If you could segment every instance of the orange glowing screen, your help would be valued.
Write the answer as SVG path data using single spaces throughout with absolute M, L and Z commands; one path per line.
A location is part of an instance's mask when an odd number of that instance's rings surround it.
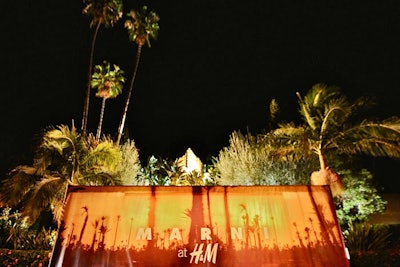
M 338 223 L 329 188 L 324 186 L 286 186 L 200 187 L 111 187 L 69 187 L 63 221 L 50 266 L 202 266 L 349 266 L 340 229 Z

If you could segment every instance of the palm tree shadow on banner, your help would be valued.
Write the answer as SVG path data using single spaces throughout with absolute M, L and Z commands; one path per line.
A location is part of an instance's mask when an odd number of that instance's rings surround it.
M 68 199 L 62 225 L 53 254 L 50 266 L 241 266 L 349 266 L 341 233 L 328 186 L 294 186 L 200 187 L 73 187 L 69 188 Z

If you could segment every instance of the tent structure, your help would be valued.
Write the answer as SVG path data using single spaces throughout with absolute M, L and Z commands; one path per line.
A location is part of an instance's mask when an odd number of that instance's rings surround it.
M 348 267 L 349 262 L 346 256 L 344 243 L 333 203 L 329 186 L 185 186 L 179 187 L 169 186 L 151 187 L 131 186 L 89 187 L 73 186 L 68 189 L 64 214 L 56 244 L 54 248 L 50 266 L 217 266 L 321 266 Z

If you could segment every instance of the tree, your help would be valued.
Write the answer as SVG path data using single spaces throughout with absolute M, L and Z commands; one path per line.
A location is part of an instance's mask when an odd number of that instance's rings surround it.
M 271 141 L 268 137 L 268 142 L 264 142 L 265 136 L 261 134 L 253 135 L 249 133 L 245 135 L 236 131 L 231 134 L 229 141 L 229 146 L 223 148 L 219 153 L 218 157 L 213 164 L 215 169 L 213 176 L 218 177 L 219 182 L 224 185 L 285 185 L 302 184 L 306 183 L 306 178 L 315 165 L 314 162 L 300 158 L 282 157 L 282 152 L 271 145 Z
M 122 156 L 122 163 L 118 172 L 119 176 L 123 185 L 136 185 L 140 184 L 138 177 L 140 173 L 141 166 L 138 149 L 137 149 L 133 140 L 127 140 L 124 144 L 120 145 L 120 149 Z
M 118 66 L 114 64 L 112 70 L 109 62 L 104 61 L 102 65 L 96 65 L 95 70 L 92 76 L 91 83 L 91 87 L 97 90 L 96 96 L 102 99 L 102 104 L 97 132 L 96 135 L 96 139 L 99 140 L 100 138 L 103 119 L 105 107 L 106 100 L 110 98 L 114 98 L 118 96 L 122 92 L 123 84 L 125 80 L 124 75 L 123 77 L 124 72 Z
M 94 49 L 98 32 L 101 25 L 103 24 L 107 28 L 112 27 L 122 16 L 122 9 L 123 7 L 122 0 L 83 0 L 84 6 L 83 13 L 91 17 L 90 27 L 95 26 L 95 30 L 93 36 L 91 44 L 89 61 L 88 74 L 88 78 L 87 87 L 84 105 L 82 121 L 82 133 L 85 137 L 86 133 L 90 99 L 90 84 L 92 72 Z
M 0 191 L 0 201 L 12 207 L 21 207 L 23 215 L 29 217 L 30 221 L 34 222 L 41 212 L 49 208 L 53 213 L 56 222 L 61 218 L 64 195 L 68 185 L 121 185 L 121 180 L 119 175 L 122 159 L 121 153 L 118 147 L 113 144 L 110 138 L 106 138 L 99 141 L 95 140 L 93 136 L 89 135 L 84 139 L 79 135 L 74 127 L 70 128 L 64 125 L 55 128 L 51 128 L 45 131 L 40 144 L 35 153 L 32 166 L 18 166 L 11 171 L 3 182 Z
M 353 223 L 361 223 L 366 222 L 371 214 L 381 213 L 384 212 L 387 202 L 379 194 L 377 188 L 375 188 L 372 174 L 364 168 L 360 170 L 350 170 L 342 171 L 341 174 L 344 183 L 347 189 L 340 198 L 335 198 L 334 200 L 336 205 L 337 215 L 342 229 L 345 230 Z
M 312 173 L 311 178 L 311 184 L 330 184 L 334 195 L 343 193 L 343 185 L 340 177 L 327 163 L 327 159 L 332 156 L 346 156 L 359 154 L 373 156 L 379 156 L 395 158 L 400 158 L 400 118 L 392 117 L 380 121 L 363 118 L 361 111 L 369 106 L 366 98 L 360 98 L 353 102 L 349 102 L 347 98 L 341 94 L 338 87 L 321 84 L 315 84 L 304 97 L 297 93 L 301 116 L 304 122 L 301 126 L 296 126 L 292 123 L 280 125 L 267 139 L 278 144 L 284 155 L 292 154 L 311 156 L 315 155 L 318 157 L 320 170 Z
M 151 48 L 150 38 L 156 39 L 158 34 L 159 28 L 158 22 L 160 17 L 153 11 L 148 11 L 147 6 L 143 6 L 140 11 L 133 10 L 132 9 L 128 15 L 131 19 L 128 19 L 125 23 L 125 28 L 127 28 L 129 36 L 129 40 L 137 44 L 137 52 L 136 57 L 135 64 L 128 92 L 124 108 L 118 130 L 118 134 L 116 143 L 119 144 L 121 139 L 124 128 L 126 118 L 132 92 L 135 79 L 137 72 L 141 54 L 142 47 L 146 44 Z

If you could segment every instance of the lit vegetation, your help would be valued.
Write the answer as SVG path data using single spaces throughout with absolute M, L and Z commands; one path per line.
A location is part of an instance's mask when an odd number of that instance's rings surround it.
M 128 30 L 129 40 L 137 44 L 137 49 L 134 69 L 132 75 L 126 100 L 120 123 L 118 129 L 118 134 L 116 142 L 118 144 L 120 143 L 124 129 L 128 109 L 138 68 L 141 56 L 142 48 L 146 43 L 150 48 L 151 46 L 150 39 L 156 39 L 160 28 L 158 23 L 160 19 L 156 12 L 149 10 L 147 6 L 144 6 L 139 10 L 132 9 L 128 15 L 129 19 L 126 20 L 125 24 L 125 28 Z
M 87 123 L 89 110 L 90 98 L 90 94 L 91 84 L 90 84 L 92 73 L 94 53 L 95 46 L 97 35 L 101 25 L 103 25 L 107 28 L 112 27 L 122 17 L 123 13 L 123 7 L 122 0 L 106 0 L 102 1 L 90 0 L 83 0 L 84 8 L 82 13 L 90 17 L 91 17 L 90 27 L 95 26 L 95 28 L 92 39 L 90 51 L 88 71 L 88 78 L 83 112 L 82 121 L 82 133 L 84 137 L 87 132 Z
M 349 229 L 344 232 L 347 248 L 353 251 L 365 251 L 363 252 L 372 251 L 378 251 L 383 249 L 387 249 L 389 244 L 390 244 L 389 239 L 391 235 L 389 230 L 389 226 L 385 225 L 373 225 L 366 223 L 351 223 Z
M 400 120 L 397 116 L 379 121 L 369 120 L 363 117 L 360 111 L 369 106 L 369 102 L 361 98 L 351 104 L 340 92 L 339 88 L 317 83 L 303 98 L 298 94 L 301 115 L 304 123 L 300 125 L 293 123 L 279 124 L 265 133 L 254 135 L 250 134 L 244 135 L 239 132 L 234 132 L 230 137 L 229 145 L 221 150 L 214 164 L 217 182 L 223 185 L 274 185 L 297 184 L 329 184 L 335 199 L 338 215 L 342 226 L 345 230 L 350 222 L 365 222 L 371 214 L 384 211 L 386 203 L 379 195 L 379 191 L 374 187 L 371 174 L 365 170 L 358 170 L 350 164 L 357 162 L 354 154 L 400 158 Z M 280 109 L 275 101 L 270 104 L 271 115 L 270 119 L 276 118 L 274 114 Z
M 280 160 L 279 154 L 271 147 L 256 136 L 250 134 L 244 135 L 239 132 L 234 132 L 230 137 L 229 146 L 224 148 L 220 151 L 219 155 L 214 164 L 214 168 L 218 171 L 218 182 L 223 185 L 283 185 L 308 184 L 309 173 L 314 167 L 312 162 L 301 159 L 295 161 L 289 158 L 285 160 Z
M 299 110 L 304 123 L 297 126 L 293 123 L 282 124 L 270 134 L 266 135 L 265 141 L 274 145 L 286 155 L 297 157 L 317 158 L 320 166 L 318 171 L 311 173 L 311 184 L 330 184 L 333 195 L 339 195 L 344 191 L 340 175 L 328 165 L 327 158 L 346 157 L 357 154 L 387 157 L 400 158 L 400 120 L 397 116 L 378 121 L 367 119 L 362 116 L 362 111 L 370 105 L 364 97 L 351 102 L 341 93 L 338 87 L 321 84 L 315 84 L 303 98 L 298 92 Z
M 102 98 L 102 103 L 99 122 L 97 131 L 96 135 L 96 139 L 99 140 L 100 138 L 105 107 L 106 100 L 114 98 L 118 96 L 122 92 L 123 84 L 125 81 L 124 72 L 119 66 L 114 64 L 112 70 L 110 63 L 106 61 L 103 61 L 103 64 L 95 66 L 93 74 L 91 78 L 91 87 L 96 90 L 97 88 L 96 97 Z
M 18 166 L 11 170 L 1 184 L 0 202 L 6 205 L 0 218 L 1 242 L 18 249 L 45 242 L 42 246 L 47 250 L 52 238 L 52 231 L 31 234 L 29 226 L 46 211 L 51 211 L 56 222 L 60 220 L 67 185 L 164 185 L 281 185 L 330 184 L 342 228 L 346 230 L 345 234 L 347 245 L 352 249 L 367 250 L 381 248 L 388 236 L 386 230 L 362 224 L 371 214 L 384 211 L 386 203 L 379 195 L 379 191 L 374 187 L 373 178 L 370 172 L 353 168 L 348 162 L 353 163 L 355 154 L 400 159 L 400 119 L 395 117 L 378 120 L 363 118 L 362 110 L 370 105 L 364 97 L 352 102 L 342 95 L 338 87 L 317 83 L 303 96 L 297 93 L 300 115 L 303 123 L 274 123 L 280 110 L 276 100 L 271 100 L 269 117 L 268 132 L 254 134 L 235 131 L 229 137 L 229 145 L 222 149 L 211 164 L 192 171 L 185 171 L 180 160 L 163 159 L 150 156 L 142 167 L 134 141 L 127 138 L 120 144 L 143 46 L 151 47 L 151 39 L 156 40 L 159 30 L 159 16 L 146 6 L 128 13 L 124 26 L 128 32 L 128 40 L 137 45 L 135 63 L 117 133 L 117 140 L 101 133 L 105 101 L 122 93 L 125 73 L 116 65 L 111 66 L 106 60 L 92 70 L 94 50 L 97 34 L 102 24 L 107 28 L 114 26 L 123 16 L 121 0 L 107 0 L 103 1 L 83 0 L 84 6 L 83 13 L 91 18 L 90 27 L 95 26 L 90 52 L 87 87 L 82 122 L 82 132 L 78 132 L 74 125 L 70 127 L 62 125 L 45 129 L 31 164 Z M 87 131 L 90 89 L 97 89 L 96 96 L 103 98 L 98 128 L 95 136 Z
M 114 144 L 110 138 L 105 137 L 99 140 L 90 135 L 85 138 L 78 134 L 74 126 L 70 129 L 63 125 L 56 128 L 52 128 L 44 132 L 40 145 L 37 149 L 31 166 L 24 165 L 15 167 L 9 174 L 7 179 L 2 182 L 0 201 L 12 207 L 20 207 L 23 215 L 28 217 L 31 222 L 35 221 L 42 211 L 49 209 L 53 212 L 55 220 L 60 221 L 65 191 L 68 185 L 120 185 L 124 182 L 132 182 L 132 178 L 137 176 L 140 165 L 137 149 L 132 141 L 121 147 Z

